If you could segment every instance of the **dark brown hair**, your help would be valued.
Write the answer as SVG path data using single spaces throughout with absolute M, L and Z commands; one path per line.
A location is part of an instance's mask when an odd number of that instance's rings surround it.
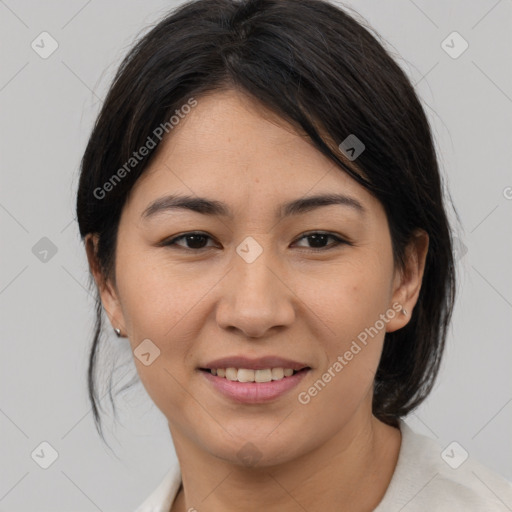
M 306 134 L 318 149 L 373 194 L 384 206 L 389 223 L 395 264 L 403 268 L 405 247 L 416 228 L 424 229 L 429 234 L 429 247 L 420 295 L 409 323 L 400 330 L 386 334 L 382 356 L 375 378 L 373 412 L 382 421 L 392 424 L 419 405 L 430 392 L 437 374 L 455 299 L 455 276 L 451 234 L 443 200 L 443 189 L 430 128 L 424 110 L 408 78 L 375 34 L 341 8 L 322 0 L 197 0 L 183 4 L 166 16 L 137 43 L 121 63 L 97 120 L 83 156 L 77 198 L 77 218 L 82 239 L 91 232 L 100 235 L 96 256 L 103 275 L 115 282 L 116 239 L 121 210 L 134 184 L 147 167 L 156 151 L 151 151 L 102 197 L 96 192 L 151 138 L 158 147 L 155 129 L 168 121 L 171 115 L 191 97 L 199 99 L 203 93 L 230 88 L 242 90 Z M 88 388 L 96 425 L 102 436 L 95 371 L 102 330 L 102 303 L 96 289 L 96 322 L 88 372 Z M 333 144 L 339 144 L 352 133 L 367 146 L 355 162 L 349 162 Z

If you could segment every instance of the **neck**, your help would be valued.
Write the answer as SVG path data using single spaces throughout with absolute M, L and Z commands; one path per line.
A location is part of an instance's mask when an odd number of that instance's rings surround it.
M 365 418 L 355 418 L 340 431 L 336 433 L 325 443 L 291 461 L 275 465 L 248 467 L 220 459 L 201 449 L 186 436 L 172 428 L 171 431 L 181 469 L 183 486 L 172 507 L 172 512 L 184 512 L 190 510 L 214 512 L 248 511 L 289 512 L 302 510 L 345 511 L 355 512 L 373 510 L 382 499 L 391 479 L 397 462 L 401 439 L 400 431 L 381 422 L 368 414 Z

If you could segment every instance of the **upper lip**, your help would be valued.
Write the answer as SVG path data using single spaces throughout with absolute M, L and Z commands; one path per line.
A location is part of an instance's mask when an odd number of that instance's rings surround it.
M 229 357 L 221 358 L 209 362 L 200 368 L 206 369 L 231 368 L 241 369 L 239 368 L 258 370 L 272 368 L 290 368 L 297 371 L 309 367 L 307 364 L 275 356 L 267 356 L 256 358 L 249 358 L 242 356 L 231 356 Z

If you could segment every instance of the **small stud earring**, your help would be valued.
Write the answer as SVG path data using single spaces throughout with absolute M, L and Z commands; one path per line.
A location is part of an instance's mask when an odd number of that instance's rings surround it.
M 121 330 L 118 328 L 114 328 L 114 331 L 117 336 L 117 337 L 121 337 Z
M 406 317 L 408 314 L 408 313 L 406 309 L 404 308 L 403 307 L 401 311 Z

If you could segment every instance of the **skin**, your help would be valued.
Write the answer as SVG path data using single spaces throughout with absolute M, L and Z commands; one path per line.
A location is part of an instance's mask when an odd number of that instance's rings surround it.
M 133 350 L 145 339 L 150 339 L 162 352 L 148 367 L 135 358 L 136 368 L 147 391 L 167 419 L 181 468 L 183 484 L 171 512 L 196 511 L 371 511 L 380 502 L 392 477 L 401 444 L 400 431 L 377 420 L 371 413 L 372 389 L 385 334 L 406 326 L 418 298 L 428 245 L 428 235 L 419 231 L 408 246 L 405 270 L 394 268 L 388 222 L 381 203 L 282 120 L 278 120 L 243 93 L 229 90 L 198 98 L 198 104 L 161 144 L 150 166 L 134 186 L 120 218 L 114 281 L 101 276 L 94 257 L 95 235 L 87 236 L 88 259 L 111 323 L 128 337 Z M 268 404 L 238 404 L 219 394 L 197 368 L 216 358 L 238 354 L 252 357 L 275 355 L 300 361 L 313 368 L 296 388 Z M 410 314 L 396 314 L 341 371 L 306 405 L 299 403 L 297 394 L 308 389 L 348 349 L 359 333 L 373 324 L 397 302 Z M 153 200 L 170 193 L 206 197 L 227 203 L 233 217 L 214 217 L 186 210 L 169 211 L 143 221 L 141 214 Z M 276 205 L 306 196 L 335 192 L 356 198 L 367 210 L 364 216 L 347 206 L 331 205 L 279 220 L 273 215 Z M 202 240 L 207 249 L 191 249 L 184 238 L 176 246 L 161 247 L 160 242 L 191 231 L 200 231 L 210 237 Z M 248 264 L 235 250 L 246 236 L 252 236 L 264 250 L 254 262 Z M 326 231 L 352 243 L 335 246 L 331 237 L 317 248 L 304 233 Z M 246 466 L 237 454 L 249 441 L 256 447 L 260 458 L 254 466 Z

